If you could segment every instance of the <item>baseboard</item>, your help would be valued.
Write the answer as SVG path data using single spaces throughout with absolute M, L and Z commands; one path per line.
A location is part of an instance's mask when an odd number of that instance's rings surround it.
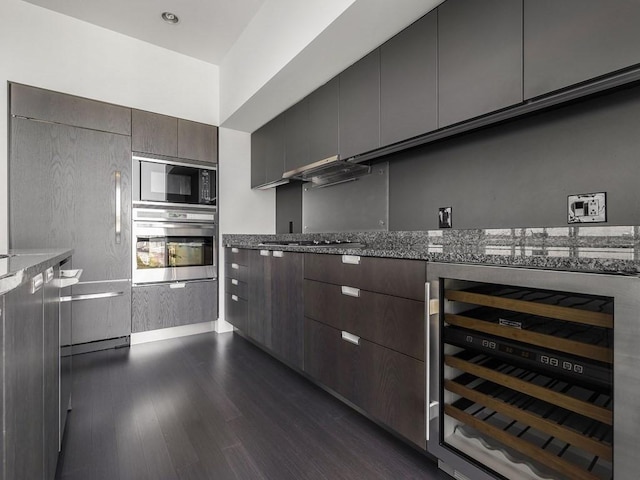
M 130 340 L 128 336 L 116 338 L 72 345 L 71 350 L 72 354 L 75 355 L 116 348 L 124 347 L 128 347 Z M 68 347 L 63 347 L 63 352 L 68 354 Z
M 215 332 L 215 326 L 213 321 L 175 327 L 173 327 L 144 332 L 132 333 L 130 343 L 133 345 L 175 338 L 197 334 L 211 332 Z

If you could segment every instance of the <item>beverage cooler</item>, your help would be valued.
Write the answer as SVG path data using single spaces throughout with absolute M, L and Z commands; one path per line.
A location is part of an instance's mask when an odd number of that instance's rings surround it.
M 625 480 L 639 478 L 636 453 L 640 428 L 640 278 L 629 276 L 537 270 L 522 268 L 429 263 L 427 269 L 428 366 L 427 393 L 427 450 L 439 459 L 439 466 L 457 479 L 484 480 L 503 478 L 514 480 L 566 479 L 576 480 L 609 479 Z

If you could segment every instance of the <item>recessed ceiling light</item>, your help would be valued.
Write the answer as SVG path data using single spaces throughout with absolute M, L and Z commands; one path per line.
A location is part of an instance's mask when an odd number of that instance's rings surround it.
M 163 12 L 161 15 L 162 19 L 166 22 L 170 24 L 176 24 L 179 22 L 179 18 L 176 14 L 169 12 Z

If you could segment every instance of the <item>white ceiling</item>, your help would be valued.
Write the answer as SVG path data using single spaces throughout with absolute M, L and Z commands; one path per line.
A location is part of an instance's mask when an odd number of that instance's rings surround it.
M 225 55 L 254 16 L 265 0 L 23 0 L 28 2 L 123 34 L 141 40 L 217 65 L 221 63 Z M 166 11 L 172 12 L 180 18 L 180 22 L 175 25 L 168 24 L 161 19 L 161 14 Z

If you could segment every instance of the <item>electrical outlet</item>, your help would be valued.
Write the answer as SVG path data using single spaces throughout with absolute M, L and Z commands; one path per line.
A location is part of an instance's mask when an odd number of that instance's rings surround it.
M 452 207 L 439 207 L 438 218 L 439 228 L 452 228 Z
M 568 223 L 591 223 L 606 222 L 606 192 L 600 193 L 568 195 Z

